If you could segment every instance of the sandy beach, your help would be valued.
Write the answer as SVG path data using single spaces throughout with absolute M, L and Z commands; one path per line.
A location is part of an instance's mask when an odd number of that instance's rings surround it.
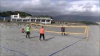
M 0 25 L 0 56 L 100 56 L 100 25 L 92 25 L 88 26 L 89 28 L 89 39 L 87 42 L 85 37 L 87 36 L 81 35 L 71 35 L 71 34 L 63 36 L 61 34 L 47 33 L 46 31 L 45 35 L 46 41 L 40 41 L 39 38 L 39 31 L 34 30 L 32 31 L 31 32 L 31 37 L 30 39 L 26 38 L 25 37 L 25 33 L 21 33 L 21 28 L 24 27 L 25 29 L 25 26 L 23 25 L 18 26 L 16 25 L 11 26 L 7 26 L 2 23 Z M 79 30 L 80 32 L 84 30 L 80 29 L 78 29 L 75 31 Z M 54 30 L 59 30 L 57 29 L 52 29 Z M 49 28 L 51 29 L 53 28 Z

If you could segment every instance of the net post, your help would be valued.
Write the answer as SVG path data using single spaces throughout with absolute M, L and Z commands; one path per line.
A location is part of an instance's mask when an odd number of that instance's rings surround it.
M 89 37 L 88 32 L 88 25 L 86 28 L 86 40 L 87 42 L 89 38 L 87 37 Z
M 28 24 L 30 25 L 30 29 L 32 30 L 32 23 Z

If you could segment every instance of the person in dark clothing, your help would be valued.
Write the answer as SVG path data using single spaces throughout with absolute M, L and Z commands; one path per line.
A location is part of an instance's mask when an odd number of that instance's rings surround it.
M 62 35 L 65 35 L 65 27 L 63 25 L 61 28 Z

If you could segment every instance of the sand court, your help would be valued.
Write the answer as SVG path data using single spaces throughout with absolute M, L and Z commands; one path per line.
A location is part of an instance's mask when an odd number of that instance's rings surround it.
M 25 33 L 21 33 L 21 28 L 24 27 L 25 29 L 26 25 L 18 25 L 14 24 L 14 26 L 12 23 L 12 26 L 7 26 L 4 24 L 0 24 L 0 56 L 100 56 L 99 52 L 100 50 L 100 26 L 98 25 L 93 25 L 89 26 L 89 39 L 90 40 L 86 41 L 85 35 L 74 35 L 70 34 L 63 36 L 60 34 L 46 32 L 45 35 L 46 41 L 42 41 L 44 40 L 40 41 L 39 38 L 39 31 L 35 30 L 32 30 L 31 33 L 31 37 L 30 39 L 26 38 L 25 37 Z M 55 29 L 56 28 L 47 28 L 49 31 L 49 29 L 57 31 L 59 30 L 60 32 L 59 28 Z M 75 31 L 83 32 L 85 30 L 81 29 L 78 29 L 76 30 Z M 72 31 L 73 30 L 67 29 L 68 31 Z

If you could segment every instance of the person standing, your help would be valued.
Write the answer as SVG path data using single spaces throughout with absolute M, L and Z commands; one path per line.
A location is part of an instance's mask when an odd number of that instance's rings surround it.
M 28 25 L 26 28 L 26 38 L 30 38 L 30 27 Z
M 40 36 L 39 40 L 41 41 L 41 38 L 42 36 L 44 41 L 45 39 L 44 30 L 45 32 L 45 30 L 43 26 L 40 28 Z
M 62 35 L 65 35 L 65 27 L 63 25 L 61 28 Z
M 23 27 L 21 31 L 23 34 L 25 31 Z

